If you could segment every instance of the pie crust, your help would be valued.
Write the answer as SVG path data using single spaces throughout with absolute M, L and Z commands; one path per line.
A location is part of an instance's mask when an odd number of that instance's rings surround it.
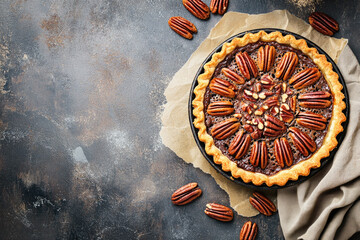
M 205 143 L 205 150 L 207 154 L 213 156 L 213 160 L 216 164 L 220 164 L 223 170 L 231 173 L 234 178 L 240 178 L 246 183 L 252 183 L 256 185 L 266 184 L 268 186 L 278 185 L 283 186 L 290 180 L 296 181 L 301 176 L 308 176 L 312 168 L 317 168 L 321 166 L 321 159 L 328 157 L 330 153 L 338 144 L 336 137 L 339 133 L 343 131 L 342 122 L 347 121 L 343 111 L 346 107 L 344 100 L 344 95 L 341 91 L 343 87 L 339 81 L 339 77 L 332 69 L 332 64 L 328 62 L 325 56 L 318 53 L 315 48 L 309 48 L 305 40 L 301 39 L 297 39 L 291 35 L 284 36 L 279 32 L 266 33 L 264 30 L 257 33 L 248 33 L 240 38 L 235 38 L 230 42 L 224 43 L 220 52 L 214 53 L 210 61 L 204 65 L 204 73 L 197 78 L 198 84 L 194 90 L 195 97 L 192 103 L 193 107 L 193 114 L 195 117 L 193 124 L 198 130 L 198 134 L 199 140 Z M 272 175 L 246 170 L 238 166 L 237 163 L 229 159 L 219 148 L 215 146 L 215 140 L 207 131 L 207 127 L 205 123 L 204 100 L 206 90 L 213 78 L 216 67 L 231 53 L 236 49 L 259 41 L 266 42 L 275 42 L 281 44 L 287 45 L 295 49 L 299 50 L 313 61 L 324 77 L 331 91 L 332 101 L 332 114 L 327 124 L 327 132 L 323 139 L 322 145 L 315 150 L 309 158 L 300 161 L 293 165 L 279 171 Z

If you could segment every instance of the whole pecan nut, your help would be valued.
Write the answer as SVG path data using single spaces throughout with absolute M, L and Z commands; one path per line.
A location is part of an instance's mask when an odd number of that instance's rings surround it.
M 172 194 L 171 199 L 172 203 L 176 205 L 184 205 L 189 203 L 193 201 L 197 198 L 202 194 L 202 190 L 199 188 L 197 183 L 195 182 L 191 183 L 190 183 L 178 189 Z
M 183 0 L 182 2 L 186 9 L 196 17 L 203 20 L 209 18 L 210 14 L 210 10 L 209 8 L 203 1 L 199 0 Z
M 275 137 L 282 134 L 286 129 L 286 127 L 284 123 L 277 118 L 271 115 L 267 114 L 265 116 L 265 120 L 264 136 Z
M 219 221 L 226 222 L 231 221 L 233 218 L 233 211 L 229 208 L 220 204 L 214 203 L 208 203 L 206 206 L 205 213 L 206 215 Z
M 320 130 L 324 130 L 326 127 L 327 120 L 323 115 L 314 113 L 312 112 L 302 112 L 298 114 L 296 121 L 299 125 L 310 129 L 320 131 Z
M 286 166 L 291 166 L 293 162 L 293 154 L 290 145 L 285 137 L 278 139 L 276 139 L 274 143 L 275 153 L 275 157 L 279 165 L 283 168 Z
M 213 13 L 217 13 L 222 15 L 223 14 L 226 12 L 228 5 L 228 0 L 211 0 L 210 5 L 210 11 Z
M 336 32 L 339 30 L 339 25 L 336 20 L 335 20 L 326 14 L 325 13 L 317 12 L 313 12 L 309 17 L 309 22 L 311 26 L 321 33 L 326 35 L 331 36 Z
M 184 18 L 179 16 L 174 16 L 176 17 L 172 17 L 168 20 L 168 24 L 172 30 L 173 30 L 181 36 L 188 39 L 192 39 L 193 37 L 193 33 L 196 33 L 197 31 L 195 25 L 188 20 Z
M 329 107 L 331 104 L 331 100 L 330 102 L 331 94 L 328 92 L 322 91 L 318 91 L 316 92 L 312 92 L 299 95 L 298 100 L 299 98 L 299 105 L 303 107 L 310 108 L 317 108 L 315 109 L 325 108 Z
M 229 150 L 229 154 L 233 155 L 235 159 L 239 159 L 244 156 L 247 152 L 249 148 L 251 140 L 251 138 L 249 134 L 244 134 L 244 132 L 242 129 L 235 137 L 230 144 L 229 147 L 228 152 Z
M 222 68 L 221 72 L 228 78 L 234 82 L 238 84 L 244 84 L 245 82 L 245 80 L 234 71 L 228 68 Z
M 247 221 L 243 226 L 240 232 L 240 240 L 254 240 L 256 237 L 258 230 L 257 224 L 250 221 Z
M 207 111 L 207 113 L 213 116 L 221 116 L 228 115 L 234 112 L 234 108 L 232 103 L 229 101 L 217 101 L 209 104 Z
M 230 136 L 236 132 L 239 128 L 240 124 L 237 118 L 231 118 L 227 119 L 214 125 L 212 129 L 211 130 L 211 135 L 215 138 L 221 140 L 226 138 Z
M 314 84 L 321 76 L 321 75 L 320 71 L 316 68 L 309 68 L 301 71 L 290 78 L 289 83 L 289 84 L 293 84 L 294 88 L 297 89 L 301 89 Z
M 255 142 L 252 148 L 250 156 L 250 162 L 253 166 L 257 167 L 260 163 L 260 166 L 263 170 L 267 165 L 268 160 L 268 156 L 266 144 L 264 141 L 258 141 L 256 142 Z
M 317 147 L 315 141 L 306 134 L 299 129 L 295 127 L 290 127 L 289 130 L 289 135 L 293 142 L 295 146 L 300 152 L 300 153 L 306 157 L 311 153 L 309 152 L 313 152 L 315 151 Z
M 249 198 L 250 204 L 262 214 L 263 214 L 267 216 L 271 216 L 277 210 L 275 205 L 269 199 L 263 195 L 257 192 L 254 192 L 252 197 Z
M 260 47 L 258 51 L 258 65 L 260 70 L 265 72 L 269 71 L 273 64 L 274 64 L 276 52 L 275 48 L 276 47 L 267 45 L 264 47 Z
M 233 98 L 235 95 L 234 89 L 235 90 L 236 90 L 236 86 L 228 81 L 225 80 L 220 78 L 213 78 L 209 85 L 210 90 L 215 93 L 225 97 Z
M 294 73 L 296 66 L 298 63 L 298 57 L 296 53 L 292 52 L 287 52 L 282 58 L 279 63 L 276 69 L 275 77 L 281 79 L 285 80 L 289 79 L 292 74 Z
M 256 65 L 252 58 L 249 56 L 247 52 L 240 52 L 238 53 L 237 53 L 235 58 L 238 66 L 242 75 L 247 79 L 251 79 L 252 77 L 256 78 L 258 74 L 258 70 Z

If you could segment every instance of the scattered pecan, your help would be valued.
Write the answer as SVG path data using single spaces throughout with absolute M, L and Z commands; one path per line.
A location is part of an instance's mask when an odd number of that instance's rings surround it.
M 270 97 L 263 102 L 263 104 L 267 105 L 270 108 L 275 106 L 279 106 L 279 103 L 278 96 L 274 96 Z
M 294 119 L 294 115 L 290 110 L 290 108 L 288 104 L 282 104 L 280 108 L 280 119 L 285 122 L 288 123 L 289 123 Z
M 231 221 L 233 218 L 233 211 L 229 208 L 220 204 L 214 203 L 208 203 L 206 206 L 205 213 L 206 215 L 219 221 L 226 222 Z
M 189 203 L 193 201 L 197 198 L 202 194 L 202 190 L 199 188 L 197 183 L 195 182 L 185 185 L 177 190 L 172 194 L 171 200 L 173 204 L 178 205 L 184 205 Z
M 228 5 L 228 0 L 211 0 L 210 5 L 210 11 L 213 13 L 217 13 L 222 15 L 223 14 L 226 12 Z
M 226 138 L 230 136 L 236 132 L 239 128 L 240 124 L 237 118 L 229 118 L 219 123 L 215 124 L 211 130 L 211 135 L 215 138 L 221 140 Z
M 331 105 L 331 101 L 329 100 L 331 96 L 330 92 L 318 91 L 316 92 L 312 92 L 299 95 L 299 105 L 303 107 L 311 108 L 315 108 L 317 109 L 322 108 L 326 108 L 330 106 Z
M 293 162 L 293 154 L 290 145 L 285 137 L 278 139 L 275 140 L 274 144 L 275 152 L 275 156 L 278 163 L 281 167 L 282 168 L 284 168 L 286 164 L 286 166 L 291 166 Z
M 253 166 L 257 167 L 260 163 L 260 166 L 263 170 L 266 166 L 268 161 L 268 157 L 266 143 L 263 141 L 256 141 L 253 146 L 251 151 L 250 158 L 250 162 Z
M 286 128 L 284 123 L 277 118 L 271 115 L 266 114 L 265 117 L 265 123 L 264 136 L 275 137 L 281 134 L 285 131 Z
M 274 64 L 276 51 L 274 46 L 265 45 L 267 46 L 263 47 L 260 47 L 258 51 L 258 65 L 260 70 L 265 72 L 269 71 L 273 64 Z
M 209 85 L 210 90 L 215 93 L 225 97 L 233 98 L 235 95 L 234 89 L 235 90 L 236 90 L 236 86 L 231 83 L 230 82 L 220 78 L 213 78 Z
M 254 132 L 254 128 L 250 125 L 249 124 L 245 124 L 243 127 L 246 131 L 250 133 Z
M 292 74 L 294 73 L 296 65 L 298 64 L 298 57 L 296 53 L 292 52 L 287 52 L 282 58 L 279 63 L 276 69 L 275 77 L 281 79 L 285 80 L 289 79 Z
M 168 23 L 171 29 L 173 30 L 181 36 L 188 39 L 192 39 L 193 38 L 193 34 L 191 33 L 196 33 L 197 31 L 195 25 L 188 20 L 184 18 L 179 16 L 174 16 L 176 17 L 171 17 L 168 21 Z
M 302 112 L 298 114 L 296 121 L 298 124 L 302 126 L 310 129 L 319 131 L 320 130 L 324 130 L 326 127 L 327 119 L 323 116 L 321 114 L 317 114 L 312 112 Z
M 262 131 L 258 129 L 256 130 L 250 134 L 251 138 L 255 140 L 259 139 L 259 137 L 260 139 L 262 135 Z
M 326 35 L 331 36 L 336 32 L 339 30 L 339 25 L 336 20 L 335 20 L 326 14 L 324 13 L 319 12 L 315 12 L 310 15 L 308 20 L 309 20 L 310 25 L 319 32 Z
M 238 53 L 237 53 L 235 58 L 236 60 L 236 62 L 242 74 L 246 79 L 250 79 L 253 77 L 257 77 L 258 73 L 258 71 L 257 67 L 255 63 L 252 59 L 248 54 L 247 52 L 240 52 Z
M 321 76 L 321 75 L 320 71 L 316 68 L 308 68 L 299 72 L 290 78 L 289 83 L 289 84 L 293 84 L 294 88 L 297 89 L 301 89 L 311 85 L 315 83 Z
M 240 233 L 240 240 L 255 240 L 258 230 L 257 224 L 250 221 L 247 221 L 243 226 Z
M 213 102 L 209 104 L 207 111 L 207 113 L 213 116 L 222 116 L 231 114 L 234 112 L 234 108 L 232 103 L 229 101 L 216 101 L 218 102 Z
M 203 20 L 209 18 L 210 14 L 210 10 L 208 6 L 203 2 L 200 0 L 183 0 L 182 2 L 186 9 L 196 17 Z
M 255 208 L 261 213 L 267 216 L 271 216 L 277 210 L 275 205 L 269 199 L 263 195 L 257 192 L 254 192 L 252 197 L 249 198 L 250 204 Z
M 244 130 L 242 130 L 238 132 L 238 133 L 232 141 L 229 146 L 229 154 L 233 155 L 235 159 L 239 159 L 244 156 L 247 152 L 249 148 L 251 140 L 251 138 L 249 134 L 244 134 Z
M 253 90 L 257 93 L 261 92 L 262 88 L 262 84 L 259 82 L 257 82 L 254 86 Z
M 314 152 L 316 149 L 316 145 L 315 141 L 306 134 L 299 129 L 295 127 L 290 127 L 289 130 L 289 135 L 293 142 L 295 146 L 301 153 L 303 155 L 306 157 L 311 153 L 309 152 Z
M 272 77 L 269 75 L 263 75 L 261 78 L 260 82 L 262 83 L 263 88 L 270 90 L 272 90 L 274 86 L 274 83 Z
M 227 77 L 234 82 L 238 84 L 244 84 L 245 82 L 245 80 L 234 71 L 228 68 L 224 68 L 226 67 L 222 68 L 221 72 Z
M 293 96 L 289 99 L 289 106 L 291 110 L 295 113 L 296 111 L 296 96 L 295 95 Z

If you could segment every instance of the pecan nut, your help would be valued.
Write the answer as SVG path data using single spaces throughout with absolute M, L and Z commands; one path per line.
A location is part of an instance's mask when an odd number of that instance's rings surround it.
M 245 82 L 245 80 L 234 71 L 228 68 L 222 68 L 221 72 L 228 78 L 234 82 L 238 84 L 244 84 Z
M 232 103 L 229 101 L 216 101 L 218 102 L 213 102 L 209 104 L 207 111 L 207 113 L 213 116 L 223 116 L 231 114 L 234 112 L 234 108 Z
M 229 150 L 229 154 L 233 155 L 235 159 L 239 159 L 244 156 L 247 152 L 250 146 L 251 138 L 249 134 L 244 134 L 244 130 L 241 130 L 235 137 L 230 144 L 229 147 L 228 152 Z
M 315 141 L 306 134 L 299 129 L 295 127 L 290 127 L 289 130 L 289 135 L 293 142 L 295 146 L 301 153 L 303 155 L 306 157 L 311 153 L 309 152 L 314 152 L 316 149 L 316 145 Z
M 225 97 L 233 98 L 235 96 L 235 92 L 234 91 L 236 88 L 236 86 L 231 83 L 230 82 L 220 78 L 213 78 L 209 86 L 210 90 L 215 93 Z
M 205 213 L 206 215 L 219 221 L 226 222 L 228 222 L 232 220 L 233 218 L 233 211 L 229 208 L 220 204 L 214 203 L 208 203 L 206 206 Z
M 281 79 L 285 80 L 289 79 L 292 74 L 294 73 L 296 66 L 298 63 L 298 57 L 296 53 L 292 52 L 287 52 L 282 58 L 279 63 L 276 69 L 275 77 Z
M 237 118 L 229 118 L 219 123 L 215 124 L 211 130 L 211 135 L 215 138 L 221 140 L 226 138 L 230 136 L 236 132 L 239 129 L 240 123 L 239 123 Z
M 289 105 L 290 109 L 294 112 L 296 112 L 296 101 L 297 103 L 296 99 L 296 95 L 292 96 L 289 100 Z
M 301 89 L 314 84 L 320 77 L 321 75 L 320 71 L 316 68 L 309 68 L 301 71 L 290 78 L 289 83 L 289 84 L 293 84 L 294 88 L 297 89 Z
M 290 123 L 294 118 L 294 116 L 290 109 L 289 105 L 287 104 L 282 104 L 280 108 L 280 119 L 285 122 L 288 123 Z
M 336 32 L 339 30 L 339 25 L 336 20 L 335 20 L 326 14 L 324 13 L 319 12 L 315 12 L 310 15 L 308 20 L 309 20 L 310 25 L 319 32 L 326 35 L 331 36 Z
M 302 112 L 298 114 L 296 121 L 299 125 L 310 129 L 320 131 L 320 130 L 324 130 L 326 127 L 327 120 L 323 115 L 314 113 L 312 112 Z
M 260 167 L 263 169 L 267 166 L 268 160 L 268 156 L 266 144 L 264 141 L 258 141 L 256 142 L 255 142 L 252 148 L 250 156 L 250 162 L 253 166 L 257 167 L 260 163 Z
M 249 56 L 247 52 L 240 52 L 238 53 L 237 53 L 235 58 L 236 60 L 236 62 L 242 74 L 246 79 L 251 79 L 253 76 L 254 78 L 258 76 L 258 70 L 256 65 L 252 58 Z
M 286 127 L 284 123 L 277 118 L 271 115 L 267 114 L 265 116 L 265 121 L 266 119 L 264 126 L 265 124 L 264 132 L 264 136 L 275 137 L 282 134 L 286 129 Z
M 303 107 L 310 108 L 317 108 L 315 109 L 325 108 L 329 107 L 331 104 L 330 97 L 331 99 L 331 94 L 328 92 L 320 91 L 316 91 L 318 92 L 312 92 L 299 95 L 298 100 L 299 98 L 299 105 Z
M 195 182 L 185 185 L 177 190 L 172 194 L 171 199 L 172 203 L 176 205 L 184 205 L 189 203 L 193 201 L 197 198 L 202 194 L 202 190 L 199 188 L 197 183 Z
M 193 37 L 193 33 L 196 33 L 197 31 L 195 25 L 188 20 L 184 18 L 179 16 L 174 16 L 176 17 L 172 17 L 168 20 L 168 24 L 172 30 L 173 30 L 181 36 L 188 39 L 192 39 Z
M 278 139 L 276 139 L 274 143 L 275 153 L 275 157 L 277 161 L 281 168 L 284 168 L 286 164 L 286 166 L 291 166 L 293 162 L 293 154 L 289 143 L 285 137 Z
M 199 0 L 183 0 L 182 2 L 186 9 L 196 17 L 203 20 L 209 18 L 210 14 L 210 10 L 209 8 L 203 1 Z
M 263 195 L 257 192 L 254 192 L 252 197 L 249 198 L 250 204 L 262 214 L 263 214 L 267 216 L 271 216 L 277 210 L 275 205 L 269 199 Z
M 269 71 L 273 64 L 274 64 L 276 52 L 275 48 L 276 47 L 267 45 L 264 47 L 260 47 L 258 51 L 258 65 L 260 70 L 265 72 Z
M 274 83 L 272 77 L 269 75 L 263 75 L 261 78 L 260 82 L 261 82 L 264 89 L 272 90 L 274 86 Z
M 228 0 L 211 0 L 210 5 L 210 11 L 215 14 L 216 13 L 217 13 L 221 15 L 225 13 L 227 9 L 228 5 Z
M 256 237 L 258 230 L 257 224 L 250 221 L 247 221 L 243 226 L 240 232 L 240 240 L 254 240 Z
M 260 138 L 261 138 L 262 134 L 262 131 L 258 129 L 256 130 L 250 134 L 252 139 L 256 140 Z

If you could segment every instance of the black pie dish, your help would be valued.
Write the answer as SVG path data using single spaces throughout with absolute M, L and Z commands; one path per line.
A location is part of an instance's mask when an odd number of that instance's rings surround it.
M 273 28 L 262 28 L 247 31 L 237 34 L 227 39 L 212 51 L 204 61 L 195 76 L 191 86 L 188 107 L 189 119 L 192 132 L 195 140 L 202 154 L 209 163 L 222 175 L 231 181 L 244 186 L 258 190 L 263 190 L 280 189 L 293 186 L 303 182 L 310 178 L 323 169 L 327 163 L 331 161 L 341 144 L 345 136 L 349 119 L 350 104 L 349 103 L 349 96 L 343 76 L 333 60 L 329 56 L 328 54 L 313 42 L 297 34 L 285 30 Z M 276 31 L 280 32 L 284 35 L 293 35 L 297 39 L 304 39 L 307 43 L 309 47 L 316 48 L 319 53 L 325 55 L 328 61 L 332 64 L 334 72 L 336 72 L 339 76 L 339 80 L 343 87 L 342 92 L 345 96 L 344 101 L 346 104 L 346 108 L 343 112 L 346 117 L 346 121 L 342 123 L 344 130 L 337 135 L 338 145 L 330 153 L 329 157 L 323 158 L 321 161 L 321 165 L 319 168 L 311 169 L 309 176 L 299 176 L 297 181 L 290 180 L 283 186 L 274 185 L 270 187 L 264 184 L 258 186 L 250 182 L 248 183 L 244 182 L 241 178 L 236 178 L 232 177 L 231 173 L 222 170 L 221 165 L 215 164 L 212 156 L 208 155 L 205 150 L 205 144 L 198 139 L 198 130 L 193 123 L 195 118 L 192 112 L 193 111 L 192 102 L 195 97 L 194 90 L 197 85 L 198 76 L 204 72 L 204 65 L 211 60 L 212 55 L 217 52 L 220 52 L 223 44 L 230 41 L 234 38 L 243 36 L 248 33 L 256 33 L 262 30 L 268 33 Z

